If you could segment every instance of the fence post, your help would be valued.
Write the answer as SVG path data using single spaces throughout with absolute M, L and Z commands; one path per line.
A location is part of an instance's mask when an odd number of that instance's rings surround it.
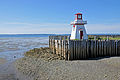
M 71 52 L 70 57 L 72 61 L 73 59 L 74 50 L 73 52 L 74 49 L 74 45 L 73 40 L 69 43 L 71 43 L 70 47 L 72 48 L 70 48 Z
M 72 57 L 71 59 L 72 55 L 72 42 L 71 44 L 72 41 L 70 39 L 69 44 L 69 58 L 67 59 L 72 60 Z
M 94 36 L 94 40 L 96 41 L 96 36 Z
M 87 58 L 89 58 L 89 48 L 90 44 L 89 46 L 89 40 L 86 40 L 87 43 L 86 44 L 87 52 L 86 50 L 87 54 Z
M 117 53 L 120 57 L 120 39 L 117 43 Z
M 57 38 L 57 40 L 56 51 L 57 54 L 59 54 L 59 43 Z
M 96 39 L 95 37 L 94 44 L 94 57 L 98 56 L 97 55 L 97 48 Z
M 61 39 L 62 37 L 62 55 L 64 58 L 64 37 L 62 35 Z
M 109 36 L 107 36 L 107 42 L 109 40 Z
M 63 52 L 64 50 L 63 54 L 66 61 L 66 36 L 64 36 L 64 40 L 63 45 L 64 47 Z
M 50 35 L 49 37 L 49 49 L 50 47 Z
M 79 44 L 79 59 L 82 59 L 82 41 L 80 39 Z
M 53 36 L 51 36 L 51 48 L 53 51 Z
M 56 54 L 55 45 L 55 37 L 53 37 L 53 53 Z
M 118 49 L 117 51 L 117 45 L 118 41 L 116 39 L 116 43 L 115 47 L 116 51 L 116 55 L 119 55 L 117 53 Z
M 68 41 L 67 44 L 67 60 L 70 60 L 70 36 L 67 36 Z
M 60 54 L 62 57 L 62 36 L 60 36 Z

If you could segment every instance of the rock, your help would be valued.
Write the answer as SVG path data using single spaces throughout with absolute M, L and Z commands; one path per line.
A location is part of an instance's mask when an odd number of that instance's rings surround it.
M 107 77 L 109 75 L 105 74 L 104 77 Z
M 16 56 L 13 57 L 16 58 Z

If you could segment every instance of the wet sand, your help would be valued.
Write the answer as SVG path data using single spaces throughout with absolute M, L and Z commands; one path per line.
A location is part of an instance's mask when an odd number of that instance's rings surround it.
M 2 58 L 0 58 L 0 80 L 17 80 L 15 76 L 15 71 L 14 73 L 15 69 L 14 71 L 15 67 L 14 69 L 14 64 L 10 62 L 9 62 L 6 60 Z
M 25 37 L 21 38 L 23 37 L 17 38 L 18 37 L 15 37 L 11 38 L 0 38 L 0 80 L 30 80 L 28 79 L 27 78 L 27 77 L 23 75 L 16 69 L 14 64 L 15 60 L 20 59 L 18 58 L 24 57 L 24 52 L 25 52 L 31 49 L 39 47 L 48 46 L 48 38 L 46 37 L 34 37 L 26 38 L 28 37 L 24 38 Z
M 0 65 L 5 63 L 6 61 L 4 58 L 0 58 Z
M 0 67 L 0 80 L 29 80 L 29 78 L 20 73 L 16 68 L 14 62 L 9 62 L 2 58 L 0 58 L 0 64 L 1 62 Z
M 27 51 L 31 49 L 36 48 L 48 46 L 48 38 L 47 37 L 43 38 L 42 37 L 38 38 L 37 37 L 35 38 L 25 38 L 19 37 L 21 38 L 0 38 L 0 57 L 4 58 L 8 60 L 13 60 L 23 57 L 23 54 Z M 16 58 L 14 58 L 15 55 Z

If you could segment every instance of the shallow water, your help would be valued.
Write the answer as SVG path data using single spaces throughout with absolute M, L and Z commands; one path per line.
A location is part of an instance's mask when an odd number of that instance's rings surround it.
M 25 52 L 31 49 L 35 48 L 44 47 L 48 47 L 48 37 L 13 37 L 9 38 L 11 37 L 6 38 L 2 37 L 4 38 L 0 38 L 0 57 L 3 58 L 7 59 L 8 61 L 12 61 L 19 58 L 23 57 Z

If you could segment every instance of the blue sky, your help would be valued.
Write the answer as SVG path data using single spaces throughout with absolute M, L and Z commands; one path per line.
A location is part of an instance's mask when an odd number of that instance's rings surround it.
M 89 33 L 120 33 L 120 0 L 1 0 L 0 3 L 0 34 L 39 34 L 56 33 L 60 34 L 65 33 L 67 34 L 71 33 L 72 25 L 71 27 L 70 22 L 74 20 L 74 14 L 79 12 L 83 14 L 83 20 L 87 20 L 89 24 L 85 25 L 88 34 Z

